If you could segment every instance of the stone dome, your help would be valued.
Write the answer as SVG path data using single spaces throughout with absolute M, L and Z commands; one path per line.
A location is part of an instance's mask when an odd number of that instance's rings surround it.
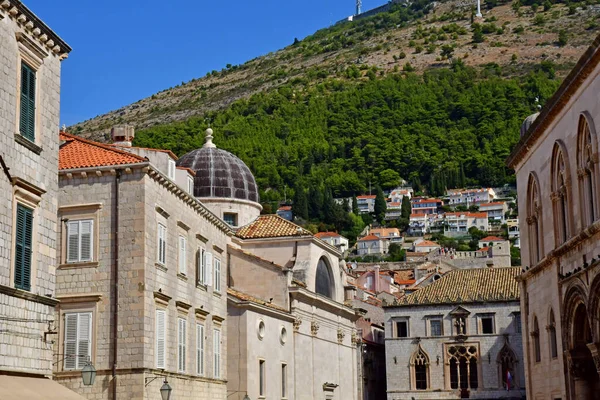
M 526 134 L 530 127 L 534 122 L 536 120 L 540 113 L 536 111 L 536 113 L 529 115 L 524 121 L 521 126 L 520 135 L 522 137 Z
M 178 167 L 191 168 L 196 174 L 194 181 L 194 196 L 198 198 L 219 198 L 244 200 L 259 203 L 258 188 L 253 174 L 244 162 L 230 152 L 218 148 L 212 143 L 213 131 L 209 128 L 206 132 L 206 142 L 202 148 L 194 150 L 182 156 L 177 162 Z

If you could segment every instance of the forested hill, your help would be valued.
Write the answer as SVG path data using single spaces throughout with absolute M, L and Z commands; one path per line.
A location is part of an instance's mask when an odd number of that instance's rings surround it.
M 535 100 L 545 101 L 558 86 L 558 80 L 566 74 L 597 33 L 598 6 L 589 2 L 562 4 L 547 0 L 485 1 L 484 19 L 473 18 L 472 2 L 453 0 L 441 2 L 417 0 L 408 7 L 396 6 L 389 12 L 324 29 L 281 50 L 236 66 L 228 65 L 203 77 L 166 90 L 128 106 L 69 128 L 71 132 L 98 140 L 107 140 L 111 125 L 133 123 L 138 131 L 135 144 L 172 149 L 179 155 L 201 145 L 207 117 L 212 120 L 217 146 L 230 150 L 242 158 L 257 176 L 262 198 L 267 201 L 283 200 L 299 183 L 311 188 L 328 188 L 335 196 L 367 191 L 369 185 L 393 186 L 401 177 L 434 194 L 457 184 L 457 176 L 466 176 L 468 184 L 495 185 L 509 182 L 513 179 L 502 163 L 517 140 L 520 122 L 537 108 Z

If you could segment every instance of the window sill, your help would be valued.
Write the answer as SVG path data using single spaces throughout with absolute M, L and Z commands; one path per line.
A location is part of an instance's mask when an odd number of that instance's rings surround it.
M 95 268 L 99 266 L 99 262 L 97 261 L 94 261 L 90 262 L 83 262 L 71 263 L 59 264 L 58 269 L 62 270 L 66 269 L 87 268 Z
M 162 264 L 157 262 L 156 264 L 155 262 L 155 267 L 160 270 L 164 272 L 167 272 L 168 270 L 166 266 Z
M 200 289 L 204 291 L 207 291 L 207 285 L 203 284 L 196 283 L 196 288 Z
M 213 295 L 217 297 L 221 297 L 221 292 L 215 291 L 213 291 Z
M 181 273 L 178 273 L 177 275 L 178 279 L 182 280 L 183 281 L 187 281 L 188 279 L 188 278 L 185 274 Z
M 38 155 L 42 153 L 42 148 L 24 137 L 21 134 L 17 133 L 14 136 L 16 142 L 27 148 L 31 151 Z

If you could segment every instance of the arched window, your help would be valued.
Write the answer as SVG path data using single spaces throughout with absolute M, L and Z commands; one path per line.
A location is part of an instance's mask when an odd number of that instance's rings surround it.
M 317 294 L 322 295 L 329 298 L 333 298 L 333 279 L 329 265 L 325 258 L 322 257 L 319 261 L 317 267 L 316 273 L 316 277 L 315 290 Z
M 577 153 L 578 169 L 577 173 L 579 182 L 579 187 L 581 203 L 582 221 L 584 227 L 593 223 L 599 217 L 599 211 L 597 206 L 596 189 L 596 176 L 597 172 L 595 150 L 595 138 L 587 118 L 582 114 L 579 119 L 578 134 L 578 142 Z
M 556 329 L 554 314 L 552 310 L 550 312 L 549 323 L 547 328 L 549 337 L 550 350 L 550 354 L 552 359 L 557 358 L 558 354 L 557 344 Z
M 425 352 L 419 344 L 418 350 L 412 355 L 410 364 L 413 370 L 413 375 L 414 389 L 419 390 L 424 390 L 428 389 L 429 385 L 429 358 Z
M 553 153 L 552 162 L 552 195 L 553 211 L 555 222 L 555 235 L 556 245 L 558 246 L 566 242 L 570 236 L 569 209 L 569 188 L 570 182 L 568 170 L 568 165 L 565 160 L 566 156 L 560 145 L 556 143 Z
M 542 218 L 542 210 L 540 196 L 539 184 L 536 176 L 530 174 L 528 185 L 527 198 L 527 215 L 528 233 L 530 257 L 530 262 L 532 267 L 536 265 L 543 257 Z
M 540 343 L 540 335 L 537 317 L 534 316 L 533 323 L 533 329 L 531 333 L 531 335 L 533 339 L 533 346 L 534 356 L 535 362 L 540 362 L 541 360 Z
M 499 385 L 501 388 L 509 390 L 514 388 L 516 386 L 515 377 L 516 368 L 517 360 L 516 356 L 514 352 L 506 342 L 505 344 L 499 353 L 497 361 L 499 369 Z
M 450 380 L 450 385 L 451 389 L 478 389 L 478 381 L 477 348 L 474 346 L 449 346 L 447 350 L 447 356 L 449 360 L 448 364 Z

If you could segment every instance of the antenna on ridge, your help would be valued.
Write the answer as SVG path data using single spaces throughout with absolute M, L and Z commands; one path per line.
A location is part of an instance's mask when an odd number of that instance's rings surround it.
M 362 13 L 362 0 L 356 0 L 356 11 L 355 15 L 358 15 Z

